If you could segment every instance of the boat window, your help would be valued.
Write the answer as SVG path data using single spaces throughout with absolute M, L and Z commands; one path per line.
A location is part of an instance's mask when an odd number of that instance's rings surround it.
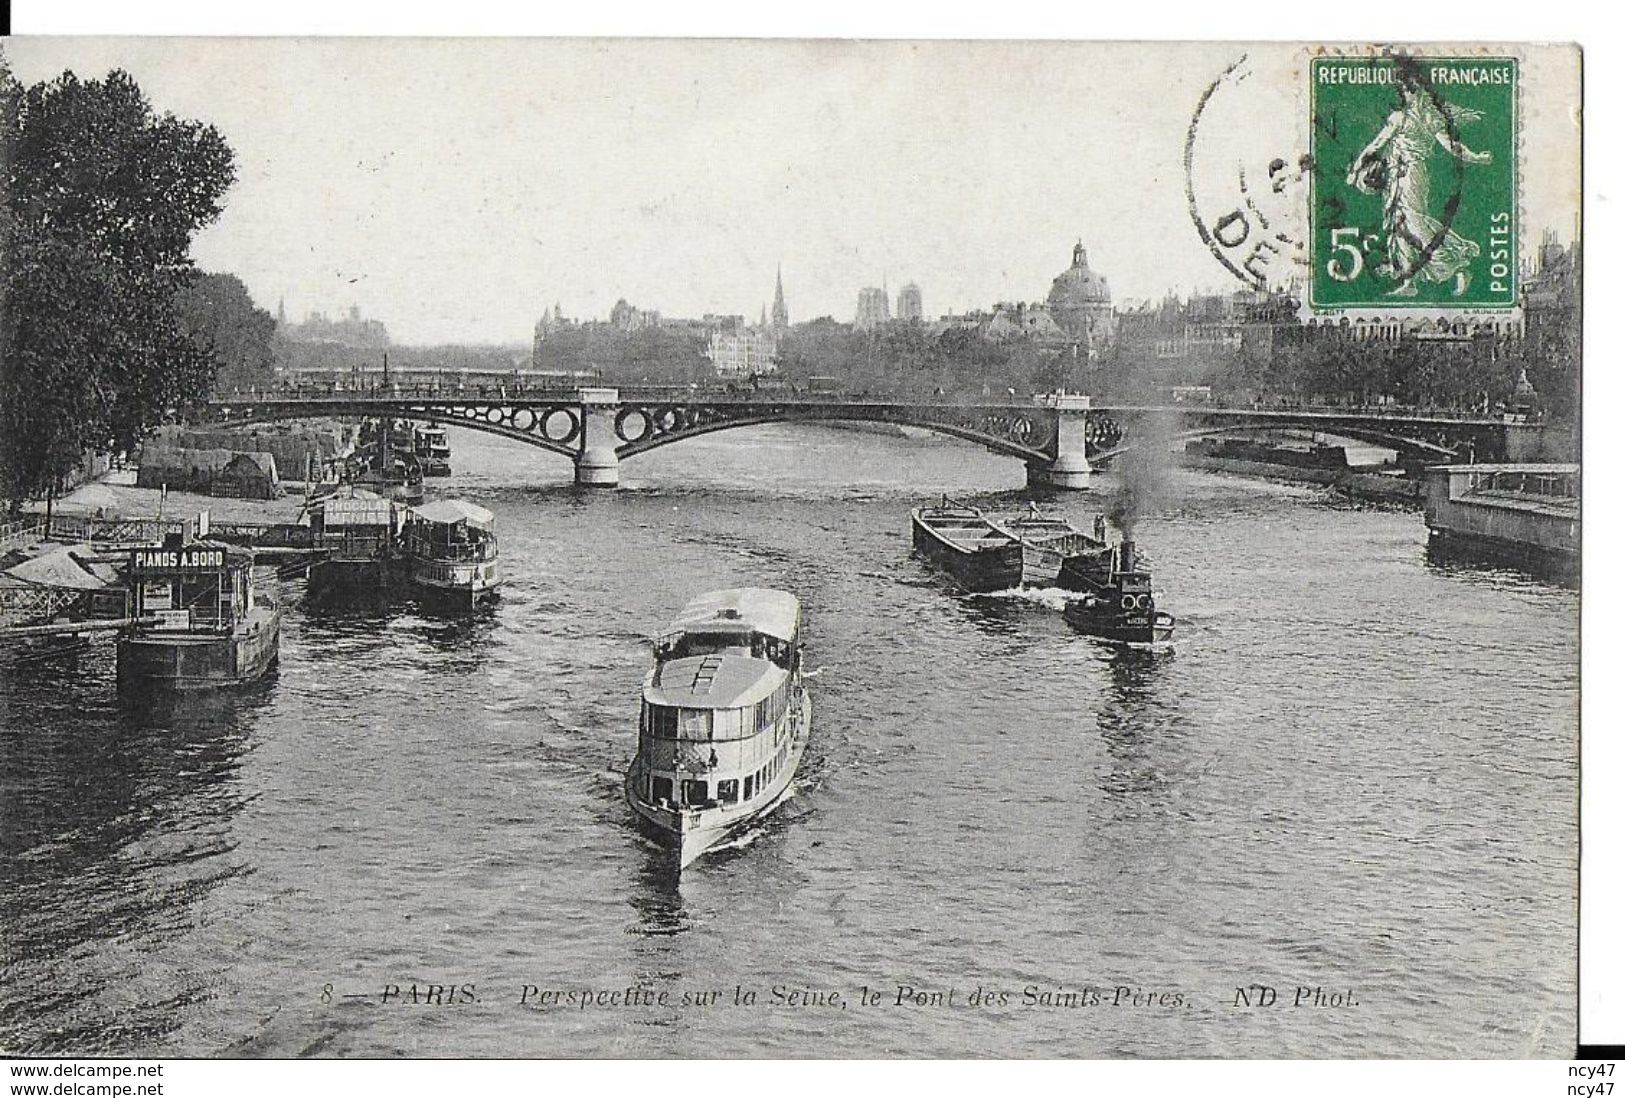
M 648 705 L 648 727 L 651 734 L 663 738 L 671 739 L 677 736 L 677 711 L 675 707 L 656 705 Z
M 724 803 L 736 803 L 739 799 L 739 784 L 737 779 L 726 779 L 718 782 L 717 791 L 718 800 Z
M 744 777 L 743 798 L 747 800 L 752 799 L 755 780 L 755 774 Z
M 656 776 L 652 780 L 652 791 L 651 800 L 657 803 L 662 801 L 671 802 L 673 792 L 673 784 L 670 778 Z
M 708 740 L 712 738 L 712 710 L 708 709 L 682 708 L 679 712 L 679 725 L 677 738 L 687 741 Z
M 703 806 L 709 801 L 708 788 L 708 783 L 702 780 L 687 779 L 683 781 L 683 801 L 686 806 L 694 807 Z
M 716 739 L 731 740 L 740 738 L 742 731 L 742 717 L 746 716 L 748 711 L 733 709 L 715 711 L 713 717 L 713 734 Z

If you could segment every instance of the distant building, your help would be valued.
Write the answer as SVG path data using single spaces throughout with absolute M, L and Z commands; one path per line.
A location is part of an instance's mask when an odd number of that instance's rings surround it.
M 741 380 L 749 377 L 774 373 L 777 368 L 777 339 L 769 332 L 757 330 L 712 331 L 705 355 L 711 360 L 716 378 L 723 380 Z
M 1047 300 L 1052 317 L 1080 348 L 1092 357 L 1098 355 L 1113 340 L 1115 324 L 1110 289 L 1105 279 L 1090 269 L 1086 252 L 1080 239 L 1074 247 L 1072 265 L 1054 279 Z
M 279 302 L 277 334 L 285 340 L 300 343 L 325 343 L 362 348 L 387 348 L 391 344 L 386 328 L 380 321 L 362 318 L 359 307 L 351 305 L 347 316 L 331 319 L 319 311 L 311 311 L 303 323 L 287 323 L 284 307 Z
M 917 284 L 908 283 L 898 291 L 896 316 L 898 320 L 906 322 L 922 322 L 924 318 L 921 293 Z
M 883 288 L 867 287 L 860 290 L 858 298 L 855 325 L 859 330 L 871 330 L 890 320 L 890 313 L 887 293 Z

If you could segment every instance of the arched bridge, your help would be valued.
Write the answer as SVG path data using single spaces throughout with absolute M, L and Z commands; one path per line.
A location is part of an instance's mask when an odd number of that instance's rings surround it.
M 1285 429 L 1317 430 L 1394 449 L 1409 459 L 1425 462 L 1508 460 L 1508 424 L 1498 419 L 1331 409 L 1279 408 L 1219 408 L 1206 405 L 1093 404 L 1084 396 L 1041 397 L 1035 401 L 875 400 L 799 394 L 790 396 L 685 390 L 602 389 L 520 390 L 477 394 L 383 390 L 305 394 L 295 392 L 221 395 L 204 405 L 201 417 L 214 424 L 241 425 L 319 417 L 395 418 L 437 422 L 499 435 L 571 458 L 581 484 L 615 484 L 619 462 L 671 443 L 730 428 L 773 423 L 856 421 L 918 427 L 968 441 L 1027 463 L 1030 480 L 1062 487 L 1080 487 L 1091 463 L 1106 463 L 1136 447 L 1168 445 L 1203 436 Z
M 245 426 L 275 421 L 314 418 L 390 418 L 428 421 L 495 434 L 570 457 L 577 464 L 579 480 L 584 467 L 613 468 L 618 462 L 661 446 L 721 430 L 769 423 L 866 422 L 918 427 L 983 445 L 989 450 L 1039 466 L 1052 462 L 1059 449 L 1059 411 L 1030 404 L 883 401 L 809 397 L 771 398 L 733 394 L 638 394 L 632 391 L 584 390 L 543 395 L 521 392 L 474 396 L 397 394 L 388 392 L 217 396 L 203 407 L 202 419 L 212 424 Z

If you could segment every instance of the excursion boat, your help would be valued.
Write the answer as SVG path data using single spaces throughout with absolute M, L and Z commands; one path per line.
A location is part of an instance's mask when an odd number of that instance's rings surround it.
M 796 597 L 779 590 L 742 588 L 712 592 L 693 599 L 656 641 L 654 665 L 643 686 L 638 747 L 625 779 L 625 797 L 642 824 L 670 851 L 679 870 L 781 802 L 806 751 L 812 710 L 801 677 L 800 607 Z
M 1149 571 L 1140 568 L 1133 541 L 1126 538 L 1116 545 L 1104 544 L 1104 537 L 1098 547 L 1069 557 L 1062 567 L 1056 586 L 1085 596 L 1067 604 L 1062 615 L 1081 631 L 1120 643 L 1161 643 L 1171 638 L 1175 623 L 1173 615 L 1157 609 Z
M 1064 559 L 1099 545 L 1060 516 L 1045 514 L 1032 507 L 1026 512 L 992 516 L 976 507 L 944 496 L 941 505 L 916 508 L 911 513 L 913 546 L 946 568 L 967 591 L 982 593 L 1028 587 L 1054 587 Z
M 451 453 L 446 428 L 432 423 L 417 430 L 415 445 L 415 455 L 426 477 L 442 477 L 451 475 Z
M 255 592 L 252 575 L 253 551 L 209 540 L 185 541 L 177 533 L 160 546 L 131 549 L 127 571 L 132 623 L 117 638 L 117 678 L 121 687 L 193 690 L 248 684 L 261 678 L 277 659 L 282 612 L 274 600 Z
M 419 594 L 445 604 L 467 608 L 494 596 L 499 583 L 496 566 L 498 551 L 492 512 L 463 500 L 441 500 L 408 510 L 401 536 L 399 558 L 406 578 Z
M 397 534 L 397 509 L 391 502 L 363 489 L 351 489 L 349 493 L 330 496 L 311 508 L 312 547 L 316 554 L 308 569 L 308 595 L 318 600 L 382 594 L 389 587 L 391 556 Z

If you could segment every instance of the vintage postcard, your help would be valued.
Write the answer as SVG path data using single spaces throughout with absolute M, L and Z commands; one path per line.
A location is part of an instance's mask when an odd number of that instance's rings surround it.
M 11 38 L 0 48 L 0 1053 L 22 1058 L 1572 1058 L 1578 1039 L 1581 51 L 1515 43 Z

